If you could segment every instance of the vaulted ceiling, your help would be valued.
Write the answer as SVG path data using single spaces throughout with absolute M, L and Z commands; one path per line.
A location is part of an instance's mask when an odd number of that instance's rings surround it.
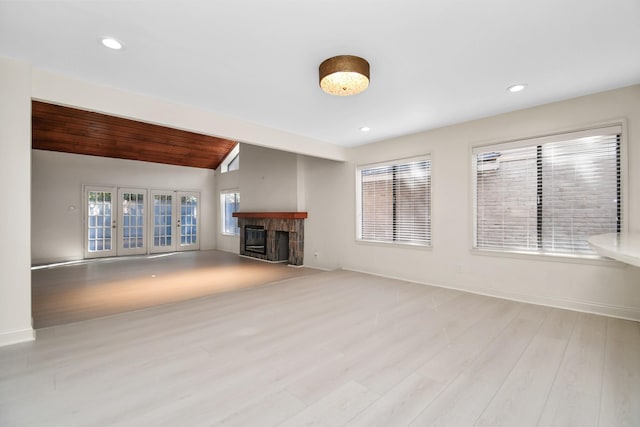
M 237 143 L 233 141 L 161 126 L 42 102 L 32 101 L 32 148 L 44 150 L 151 162 L 201 168 L 216 169 Z
M 396 0 L 324 0 L 320 1 L 256 0 L 183 2 L 175 0 L 155 2 L 101 0 L 95 1 L 51 1 L 0 1 L 0 55 L 26 60 L 34 67 L 196 108 L 341 146 L 354 146 L 401 135 L 610 89 L 640 83 L 640 0 L 543 0 L 515 2 L 511 0 Z M 324 59 L 343 53 L 365 57 L 371 64 L 371 86 L 364 93 L 351 97 L 333 97 L 322 92 L 318 85 L 318 66 Z M 120 52 L 106 49 L 99 42 L 105 35 L 119 38 L 125 46 Z M 515 94 L 506 91 L 507 86 L 525 82 L 527 89 Z M 362 126 L 371 127 L 370 132 L 360 132 Z

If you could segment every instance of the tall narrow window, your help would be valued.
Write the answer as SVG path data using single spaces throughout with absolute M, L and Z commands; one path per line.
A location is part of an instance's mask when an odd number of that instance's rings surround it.
M 222 230 L 222 234 L 229 235 L 239 235 L 239 229 L 237 220 L 238 219 L 232 216 L 233 213 L 239 211 L 240 195 L 237 190 L 229 190 L 221 192 L 221 211 L 222 225 L 221 223 Z
M 475 247 L 481 249 L 576 255 L 596 255 L 587 242 L 588 236 L 621 231 L 621 126 L 603 128 L 508 143 L 474 148 L 475 180 Z
M 359 167 L 357 171 L 358 199 L 358 239 L 364 241 L 391 242 L 427 246 L 431 246 L 431 160 L 427 157 Z

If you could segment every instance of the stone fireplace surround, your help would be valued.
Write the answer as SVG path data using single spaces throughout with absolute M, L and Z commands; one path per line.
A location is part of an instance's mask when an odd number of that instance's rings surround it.
M 240 254 L 256 258 L 272 261 L 278 261 L 278 254 L 279 250 L 278 246 L 277 232 L 288 232 L 288 263 L 297 266 L 303 265 L 304 253 L 304 219 L 308 218 L 307 212 L 236 212 L 231 214 L 238 219 L 238 223 L 240 230 Z M 266 240 L 266 254 L 262 254 L 245 250 L 245 226 L 255 226 L 264 227 L 267 233 Z

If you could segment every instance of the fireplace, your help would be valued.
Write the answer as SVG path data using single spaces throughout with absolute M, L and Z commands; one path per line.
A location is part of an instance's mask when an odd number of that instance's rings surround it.
M 237 218 L 240 230 L 240 254 L 273 262 L 285 261 L 292 265 L 299 266 L 303 265 L 304 257 L 304 221 L 307 217 L 307 212 L 234 212 L 232 216 Z
M 266 247 L 267 233 L 263 226 L 245 225 L 244 229 L 245 245 L 245 251 L 252 252 L 262 254 L 266 254 Z

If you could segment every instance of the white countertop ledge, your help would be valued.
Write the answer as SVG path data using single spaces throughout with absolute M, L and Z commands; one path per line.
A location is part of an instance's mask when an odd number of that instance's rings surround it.
M 588 238 L 588 241 L 599 254 L 625 263 L 640 267 L 640 232 L 627 232 L 625 233 L 611 233 L 592 236 Z

